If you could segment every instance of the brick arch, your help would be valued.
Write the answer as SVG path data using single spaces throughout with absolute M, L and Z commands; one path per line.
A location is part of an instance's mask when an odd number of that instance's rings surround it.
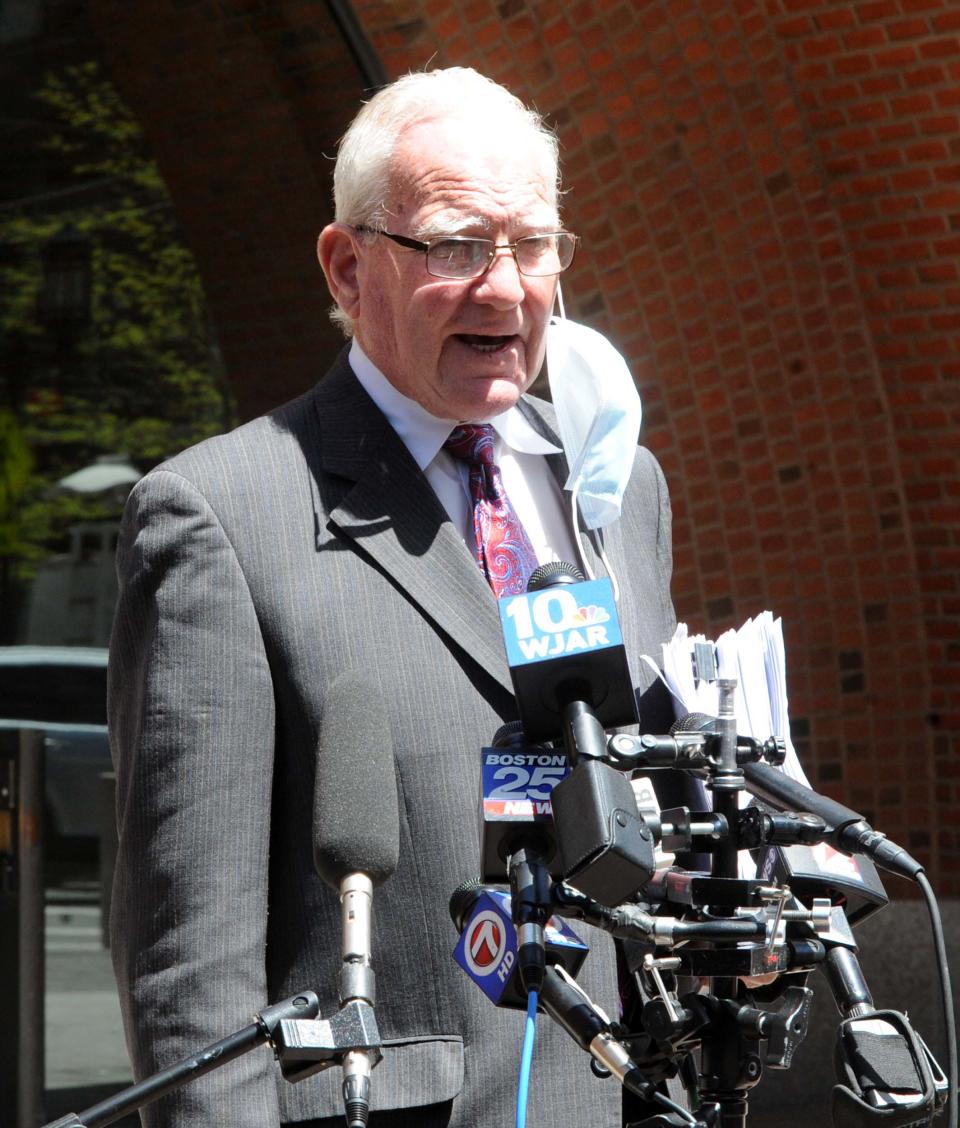
M 314 250 L 317 233 L 331 218 L 332 159 L 339 139 L 364 92 L 364 78 L 327 5 L 280 0 L 271 3 L 151 0 L 131 5 L 123 0 L 91 0 L 89 17 L 101 39 L 103 55 L 112 77 L 138 116 L 170 190 L 184 235 L 199 263 L 217 335 L 242 418 L 253 417 L 307 388 L 321 375 L 343 341 L 326 316 L 329 298 Z

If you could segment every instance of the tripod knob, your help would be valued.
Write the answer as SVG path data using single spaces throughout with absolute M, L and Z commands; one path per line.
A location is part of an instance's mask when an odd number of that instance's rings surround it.
M 669 1006 L 664 999 L 657 997 L 644 1004 L 642 1011 L 642 1029 L 660 1043 L 666 1045 L 678 1045 L 690 1031 L 696 1027 L 695 1017 L 690 1010 L 675 1003 Z
M 761 1033 L 767 1039 L 766 1062 L 771 1068 L 787 1069 L 791 1065 L 794 1052 L 807 1033 L 813 994 L 810 988 L 792 986 L 784 994 L 782 1004 L 778 1011 L 766 1013 L 761 1023 Z

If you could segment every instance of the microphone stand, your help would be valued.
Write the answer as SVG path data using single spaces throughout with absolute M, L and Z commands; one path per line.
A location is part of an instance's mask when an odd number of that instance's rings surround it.
M 319 999 L 313 991 L 306 991 L 266 1008 L 257 1015 L 254 1022 L 165 1069 L 78 1113 L 71 1113 L 48 1124 L 44 1128 L 101 1128 L 179 1088 L 193 1080 L 232 1061 L 265 1042 L 272 1042 L 282 1021 L 315 1019 L 320 1011 Z
M 843 1018 L 838 1035 L 832 1118 L 839 1128 L 913 1128 L 928 1123 L 944 1105 L 950 1083 L 923 1041 L 900 1012 L 876 1010 L 860 968 L 844 910 L 817 896 L 808 910 L 797 902 L 786 884 L 740 877 L 739 852 L 768 844 L 784 846 L 828 841 L 832 830 L 819 815 L 740 811 L 739 795 L 747 786 L 743 764 L 783 761 L 779 742 L 738 741 L 733 703 L 736 682 L 720 680 L 719 722 L 710 730 L 676 731 L 669 737 L 616 735 L 609 740 L 609 761 L 621 769 L 672 767 L 706 773 L 713 796 L 712 811 L 695 814 L 681 807 L 649 816 L 658 841 L 675 850 L 690 850 L 696 840 L 709 840 L 712 857 L 709 874 L 666 870 L 645 881 L 637 870 L 641 905 L 633 901 L 615 906 L 560 883 L 553 887 L 556 912 L 585 920 L 617 937 L 672 951 L 659 958 L 649 950 L 637 972 L 645 999 L 636 1032 L 620 1035 L 642 1075 L 671 1076 L 689 1064 L 689 1051 L 700 1045 L 700 1069 L 688 1086 L 697 1093 L 696 1117 L 677 1109 L 635 1121 L 628 1128 L 746 1128 L 749 1090 L 760 1080 L 764 1066 L 787 1069 L 808 1027 L 812 991 L 803 985 L 812 966 L 822 965 Z M 740 985 L 740 978 L 770 971 L 799 973 L 804 977 L 781 986 L 775 1010 Z M 708 980 L 709 992 L 678 995 L 661 971 Z M 681 909 L 681 920 L 657 911 L 672 904 Z M 683 940 L 706 940 L 707 947 L 682 947 Z M 882 857 L 896 863 L 900 853 L 892 846 Z
M 706 1027 L 701 1040 L 701 1112 L 706 1114 L 712 1128 L 745 1128 L 748 1104 L 748 1091 L 761 1079 L 762 1065 L 759 1056 L 746 1047 L 742 1027 L 731 1014 L 731 1008 L 720 1007 L 717 1020 Z M 734 699 L 736 680 L 720 679 L 716 682 L 719 694 L 719 765 L 711 775 L 709 785 L 713 792 L 715 813 L 726 819 L 729 832 L 712 854 L 711 877 L 722 880 L 739 880 L 739 836 L 738 831 L 739 795 L 745 788 L 745 776 L 737 761 L 737 738 Z M 720 1000 L 736 1000 L 739 980 L 734 976 L 710 977 L 711 993 Z M 716 916 L 732 916 L 729 907 L 713 906 Z M 730 942 L 719 942 L 718 947 L 731 947 Z
M 71 1113 L 47 1124 L 43 1128 L 102 1128 L 244 1054 L 265 1042 L 271 1045 L 279 1062 L 282 1074 L 287 1081 L 297 1082 L 335 1064 L 350 1065 L 358 1056 L 375 1065 L 381 1058 L 381 1041 L 372 1006 L 366 999 L 351 998 L 328 1020 L 318 1020 L 320 1005 L 317 993 L 306 991 L 266 1008 L 257 1015 L 254 1022 L 163 1070 L 78 1113 Z
M 780 930 L 784 919 L 810 920 L 816 914 L 806 910 L 785 910 L 790 890 L 758 880 L 741 880 L 738 857 L 745 842 L 738 798 L 747 785 L 740 757 L 782 759 L 782 750 L 774 740 L 739 748 L 734 703 L 736 680 L 718 680 L 720 706 L 717 727 L 710 739 L 682 732 L 674 738 L 610 738 L 604 760 L 593 712 L 579 702 L 564 715 L 564 744 L 574 764 L 588 748 L 590 761 L 617 765 L 621 771 L 646 759 L 650 766 L 706 769 L 713 794 L 712 811 L 695 817 L 680 809 L 669 813 L 674 822 L 657 825 L 656 832 L 679 840 L 707 834 L 713 856 L 709 874 L 667 874 L 662 883 L 662 896 L 691 910 L 692 919 L 677 920 L 630 911 L 635 905 L 608 912 L 603 892 L 586 911 L 583 898 L 560 896 L 559 912 L 590 919 L 594 909 L 601 910 L 593 922 L 617 935 L 671 947 L 682 939 L 709 938 L 709 948 L 675 948 L 680 957 L 656 958 L 650 953 L 644 961 L 646 1003 L 636 1044 L 661 1056 L 667 1046 L 672 1057 L 685 1055 L 696 1041 L 700 1047 L 697 1123 L 712 1128 L 746 1128 L 749 1090 L 759 1081 L 764 1068 L 758 1044 L 766 1041 L 766 1062 L 774 1067 L 787 1067 L 805 1031 L 812 992 L 803 986 L 788 986 L 776 1011 L 756 1007 L 741 997 L 739 976 L 806 968 L 824 957 L 824 947 L 815 941 L 785 945 Z M 659 973 L 680 968 L 682 974 L 708 979 L 710 994 L 676 996 Z M 552 796 L 559 843 L 563 853 L 566 806 L 569 779 L 557 785 Z M 759 900 L 778 904 L 774 920 L 740 918 L 737 907 L 757 904 Z M 629 1128 L 662 1128 L 679 1123 L 676 1112 L 660 1113 Z M 637 866 L 632 888 L 644 890 L 651 875 Z M 584 881 L 569 879 L 583 891 Z M 747 938 L 749 951 L 737 948 Z M 662 882 L 653 880 L 648 893 Z

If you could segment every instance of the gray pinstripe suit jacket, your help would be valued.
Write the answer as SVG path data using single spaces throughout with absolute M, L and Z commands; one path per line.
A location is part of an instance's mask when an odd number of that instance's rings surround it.
M 515 709 L 495 603 L 468 550 L 404 446 L 353 376 L 344 354 L 316 388 L 273 413 L 179 455 L 140 480 L 127 505 L 118 557 L 122 588 L 109 661 L 109 712 L 118 783 L 119 850 L 112 915 L 112 948 L 135 1073 L 146 1075 L 247 1023 L 261 1006 L 311 986 L 322 996 L 324 1016 L 334 1013 L 340 954 L 339 904 L 313 871 L 311 844 L 313 764 L 326 687 L 343 669 L 364 669 L 382 692 L 394 731 L 401 809 L 401 861 L 375 897 L 373 958 L 377 976 L 377 1018 L 388 1045 L 373 1078 L 373 1108 L 404 1108 L 454 1099 L 452 1126 L 511 1124 L 522 1017 L 492 1008 L 450 958 L 456 938 L 445 907 L 455 885 L 478 872 L 478 751 Z M 629 655 L 657 654 L 673 627 L 669 501 L 653 456 L 640 447 L 621 521 L 604 535 L 622 586 L 621 617 Z M 336 1068 L 294 1086 L 283 1081 L 268 1051 L 262 1048 L 151 1107 L 149 1125 L 256 1128 L 341 1113 L 340 1071 Z M 594 1079 L 588 1057 L 545 1018 L 539 1025 L 528 1124 L 618 1126 L 620 1095 L 615 1082 Z M 616 981 L 611 943 L 593 934 L 581 983 L 615 1014 Z M 538 429 L 551 436 L 549 406 L 525 400 L 523 410 Z M 647 715 L 646 729 L 657 730 L 670 718 Z M 650 681 L 641 663 L 634 663 L 637 685 Z

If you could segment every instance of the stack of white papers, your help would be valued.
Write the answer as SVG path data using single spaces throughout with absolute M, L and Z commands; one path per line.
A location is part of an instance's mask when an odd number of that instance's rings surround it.
M 713 643 L 701 635 L 690 636 L 685 623 L 679 623 L 672 639 L 663 645 L 663 674 L 674 699 L 675 714 L 679 718 L 689 713 L 701 713 L 716 717 L 719 709 L 719 695 L 716 681 L 709 678 L 736 679 L 735 702 L 738 734 L 762 740 L 774 735 L 786 743 L 786 756 L 783 769 L 791 778 L 810 786 L 790 739 L 785 657 L 781 619 L 775 619 L 770 611 L 764 611 L 755 618 L 749 619 L 737 630 L 728 630 Z M 715 653 L 716 671 L 706 671 L 698 668 L 711 650 Z
M 728 630 L 713 643 L 702 635 L 689 635 L 686 623 L 679 623 L 672 639 L 663 645 L 663 676 L 673 696 L 675 713 L 678 719 L 690 713 L 701 713 L 715 718 L 719 711 L 719 694 L 716 678 L 735 679 L 737 684 L 734 696 L 738 735 L 751 736 L 762 741 L 774 735 L 784 741 L 787 755 L 781 769 L 794 780 L 810 786 L 790 739 L 785 656 L 781 620 L 767 610 L 747 621 L 738 630 Z M 756 876 L 756 864 L 747 852 L 740 853 L 740 874 L 743 879 Z M 740 807 L 746 807 L 752 798 L 745 789 L 739 796 Z M 705 790 L 703 796 L 705 808 L 712 805 Z

